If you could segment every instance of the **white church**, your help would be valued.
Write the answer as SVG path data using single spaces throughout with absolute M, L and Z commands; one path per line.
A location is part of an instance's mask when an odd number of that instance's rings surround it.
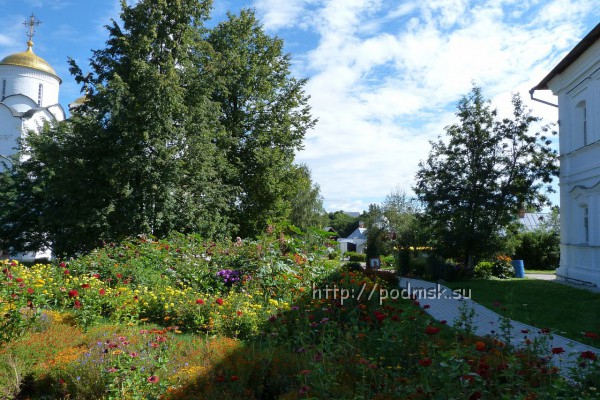
M 0 88 L 1 92 L 0 103 L 0 169 L 5 165 L 10 166 L 9 156 L 16 153 L 18 140 L 30 131 L 37 131 L 47 122 L 65 120 L 65 111 L 59 103 L 59 87 L 62 81 L 50 64 L 33 52 L 33 45 L 34 27 L 39 23 L 33 15 L 24 23 L 28 29 L 29 40 L 25 51 L 6 56 L 0 62 Z M 47 252 L 17 255 L 17 259 L 29 261 L 38 258 L 46 258 L 51 255 Z M 0 257 L 9 255 L 4 248 Z
M 544 79 L 530 91 L 532 98 L 535 90 L 551 90 L 554 95 L 558 97 L 559 121 L 560 184 L 561 258 L 557 274 L 559 278 L 600 286 L 600 23 L 584 37 Z

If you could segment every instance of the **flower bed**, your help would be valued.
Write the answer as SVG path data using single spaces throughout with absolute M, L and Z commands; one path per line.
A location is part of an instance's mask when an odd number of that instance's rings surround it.
M 240 244 L 206 243 L 193 236 L 178 236 L 162 241 L 146 239 L 119 245 L 110 245 L 81 258 L 51 265 L 38 265 L 28 268 L 14 262 L 4 262 L 0 289 L 3 347 L 0 351 L 0 397 L 19 396 L 23 397 L 118 398 L 294 399 L 307 398 L 365 399 L 488 398 L 597 398 L 600 369 L 595 353 L 581 355 L 575 381 L 566 381 L 548 361 L 561 356 L 563 349 L 556 349 L 550 354 L 541 354 L 535 343 L 519 351 L 509 348 L 498 338 L 480 338 L 447 327 L 444 321 L 433 321 L 422 309 L 428 305 L 412 300 L 381 300 L 378 290 L 394 283 L 394 278 L 345 270 L 328 260 L 317 239 L 277 231 L 256 241 Z

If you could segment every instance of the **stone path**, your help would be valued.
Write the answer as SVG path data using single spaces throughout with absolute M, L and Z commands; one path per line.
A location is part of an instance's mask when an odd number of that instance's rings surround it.
M 500 335 L 500 340 L 504 340 L 501 327 L 502 317 L 493 311 L 467 298 L 469 294 L 461 295 L 444 286 L 431 282 L 401 277 L 400 284 L 401 289 L 406 289 L 406 293 L 413 293 L 419 301 L 424 310 L 437 320 L 446 320 L 448 325 L 453 326 L 457 324 L 465 313 L 474 312 L 472 320 L 475 333 L 480 336 L 493 335 Z M 562 371 L 567 371 L 569 367 L 577 366 L 579 354 L 584 351 L 592 351 L 600 357 L 600 350 L 555 334 L 548 335 L 540 332 L 540 329 L 517 321 L 505 319 L 510 322 L 510 343 L 515 346 L 524 346 L 526 340 L 541 340 L 544 347 L 548 349 L 548 354 L 551 354 L 551 349 L 561 347 L 566 351 L 559 356 L 553 356 L 552 360 L 555 365 L 560 366 Z
M 557 278 L 556 274 L 530 274 L 526 273 L 525 276 L 527 278 L 550 281 L 570 286 L 576 288 L 591 291 L 596 293 L 600 293 L 600 287 L 594 286 L 589 285 L 572 281 L 567 281 L 563 279 Z

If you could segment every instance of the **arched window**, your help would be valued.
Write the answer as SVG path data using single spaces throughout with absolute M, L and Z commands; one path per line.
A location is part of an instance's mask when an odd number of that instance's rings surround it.
M 577 105 L 576 129 L 582 136 L 583 140 L 583 144 L 585 147 L 588 143 L 587 119 L 587 114 L 586 101 L 580 101 Z
M 589 209 L 587 205 L 583 208 L 583 219 L 584 237 L 584 241 L 585 243 L 589 243 Z
M 38 91 L 38 107 L 40 107 L 42 106 L 43 92 L 43 85 L 41 84 L 39 84 Z

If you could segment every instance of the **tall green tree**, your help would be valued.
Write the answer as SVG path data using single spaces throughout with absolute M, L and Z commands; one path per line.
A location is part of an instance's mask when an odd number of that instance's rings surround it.
M 228 14 L 228 19 L 215 27 L 207 37 L 215 53 L 214 71 L 209 71 L 214 75 L 215 88 L 211 98 L 220 104 L 221 122 L 228 136 L 219 140 L 220 147 L 225 150 L 228 162 L 236 173 L 226 177 L 226 183 L 240 188 L 235 203 L 236 211 L 234 219 L 239 228 L 240 235 L 251 236 L 264 229 L 267 221 L 284 218 L 290 213 L 290 197 L 294 193 L 293 180 L 296 171 L 291 167 L 297 150 L 301 149 L 304 135 L 316 122 L 311 116 L 304 89 L 306 80 L 293 78 L 290 71 L 290 56 L 283 53 L 283 41 L 264 32 L 252 10 L 242 10 L 239 15 Z
M 350 216 L 342 210 L 337 211 L 328 213 L 328 220 L 327 224 L 331 226 L 334 230 L 341 238 L 345 238 L 358 228 L 359 224 L 359 218 Z
M 211 53 L 202 36 L 207 32 L 202 25 L 209 16 L 210 1 L 186 0 L 142 0 L 131 7 L 122 0 L 121 21 L 107 26 L 109 37 L 106 48 L 94 51 L 90 62 L 92 73 L 86 74 L 71 60 L 71 71 L 77 82 L 83 84 L 87 93 L 87 103 L 74 112 L 70 120 L 55 127 L 48 127 L 40 134 L 30 133 L 22 149 L 23 161 L 17 163 L 11 178 L 12 205 L 24 199 L 30 210 L 30 223 L 20 231 L 21 243 L 34 248 L 43 240 L 52 244 L 57 254 L 72 254 L 92 248 L 101 240 L 119 240 L 127 236 L 141 234 L 165 235 L 172 230 L 199 232 L 209 236 L 227 232 L 229 225 L 227 217 L 235 191 L 226 180 L 230 170 L 217 144 L 225 133 L 219 121 L 219 107 L 210 99 L 211 83 L 203 78 L 204 70 L 211 67 Z M 19 226 L 14 210 L 0 211 L 2 238 L 9 238 Z
M 293 166 L 296 170 L 296 177 L 293 182 L 295 190 L 291 199 L 291 210 L 288 219 L 294 225 L 304 230 L 308 228 L 323 228 L 327 220 L 319 185 L 312 182 L 310 171 L 306 165 Z
M 397 250 L 398 271 L 404 275 L 409 272 L 410 262 L 411 247 L 415 248 L 423 243 L 422 230 L 418 218 L 418 214 L 420 210 L 420 205 L 416 199 L 412 198 L 401 188 L 397 187 L 391 193 L 387 195 L 382 206 L 382 212 L 388 225 L 387 229 L 395 239 L 391 242 Z
M 540 207 L 548 201 L 544 188 L 550 193 L 553 176 L 558 176 L 557 156 L 547 136 L 548 127 L 532 133 L 529 128 L 540 119 L 531 115 L 518 95 L 512 97 L 513 113 L 511 118 L 499 119 L 478 87 L 473 87 L 470 93 L 459 101 L 456 113 L 459 122 L 446 128 L 446 137 L 431 142 L 432 147 L 428 158 L 419 164 L 414 191 L 424 206 L 423 223 L 430 228 L 434 248 L 441 256 L 454 257 L 472 265 L 479 258 L 497 251 L 500 245 L 502 229 L 512 221 L 523 203 Z

